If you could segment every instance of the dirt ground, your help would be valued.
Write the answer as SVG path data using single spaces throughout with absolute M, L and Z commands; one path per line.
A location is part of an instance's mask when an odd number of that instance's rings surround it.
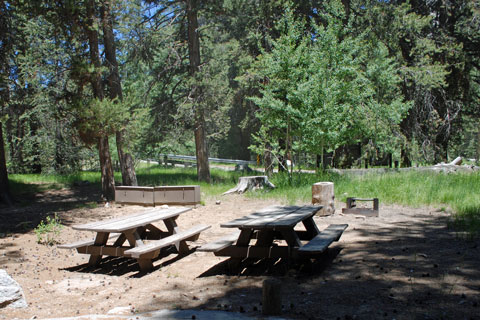
M 449 214 L 432 208 L 414 208 L 380 205 L 380 217 L 367 218 L 341 214 L 342 203 L 337 203 L 336 214 L 328 217 L 316 217 L 315 221 L 321 229 L 332 223 L 345 223 L 350 224 L 339 241 L 334 243 L 322 258 L 309 264 L 298 265 L 284 261 L 261 261 L 234 273 L 228 270 L 226 259 L 207 252 L 196 252 L 180 257 L 171 250 L 154 262 L 155 271 L 142 275 L 134 259 L 104 258 L 98 267 L 87 267 L 88 256 L 76 252 L 38 244 L 32 228 L 45 216 L 57 212 L 65 226 L 58 238 L 59 244 L 94 238 L 93 234 L 72 230 L 71 225 L 132 213 L 146 208 L 114 205 L 107 208 L 92 202 L 99 195 L 90 187 L 84 186 L 71 190 L 61 190 L 37 195 L 16 209 L 0 208 L 0 269 L 6 270 L 23 288 L 29 306 L 25 309 L 0 309 L 0 319 L 22 319 L 99 314 L 105 314 L 109 311 L 132 314 L 160 309 L 202 309 L 235 311 L 254 316 L 261 316 L 261 289 L 263 280 L 272 277 L 282 279 L 283 316 L 289 318 L 310 319 L 480 319 L 480 263 L 479 240 L 466 240 L 448 226 Z M 177 222 L 180 227 L 187 228 L 199 223 L 210 224 L 211 228 L 203 232 L 195 245 L 200 245 L 233 231 L 220 228 L 219 224 L 250 213 L 255 210 L 279 202 L 254 200 L 239 195 L 231 195 L 206 200 L 206 204 L 181 215 Z

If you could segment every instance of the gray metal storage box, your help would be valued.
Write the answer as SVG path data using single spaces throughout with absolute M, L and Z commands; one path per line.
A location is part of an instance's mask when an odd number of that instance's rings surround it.
M 119 186 L 115 188 L 115 201 L 118 203 L 131 204 L 150 205 L 154 205 L 154 187 L 123 186 Z
M 115 193 L 115 202 L 122 204 L 133 204 L 151 206 L 167 204 L 170 205 L 191 205 L 200 203 L 200 186 L 196 185 L 189 186 L 170 186 L 148 187 L 126 186 L 117 186 Z
M 154 187 L 154 201 L 155 205 L 168 204 L 196 204 L 200 203 L 200 186 L 196 185 L 189 186 L 166 186 Z

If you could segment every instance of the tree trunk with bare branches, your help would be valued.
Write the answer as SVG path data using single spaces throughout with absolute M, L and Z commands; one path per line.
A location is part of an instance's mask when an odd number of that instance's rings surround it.
M 109 91 L 109 95 L 112 100 L 117 98 L 121 101 L 123 98 L 121 82 L 116 55 L 116 51 L 115 40 L 113 31 L 112 0 L 104 0 L 102 4 L 101 11 L 105 52 L 106 61 L 109 72 L 107 80 Z M 125 130 L 123 129 L 116 132 L 116 141 L 117 151 L 120 163 L 122 178 L 122 185 L 133 186 L 138 185 L 131 153 L 125 152 Z
M 208 152 L 206 134 L 206 128 L 204 111 L 201 105 L 201 86 L 193 85 L 190 96 L 195 103 L 194 110 L 195 125 L 194 130 L 196 149 L 197 169 L 198 181 L 210 182 L 210 173 L 208 159 Z M 190 69 L 190 76 L 194 76 L 200 65 L 200 46 L 198 24 L 197 14 L 198 8 L 197 0 L 186 0 L 186 9 L 188 24 L 188 45 Z
M 100 75 L 101 61 L 100 63 L 98 32 L 94 27 L 95 15 L 95 0 L 88 0 L 86 4 L 87 20 L 86 32 L 89 40 L 90 56 L 91 62 L 95 67 L 93 72 L 91 75 L 90 80 L 95 97 L 100 100 L 104 99 L 103 87 Z M 97 145 L 99 153 L 101 171 L 102 191 L 103 197 L 107 200 L 114 200 L 115 186 L 112 162 L 109 149 L 108 136 L 104 135 L 98 137 L 98 141 Z

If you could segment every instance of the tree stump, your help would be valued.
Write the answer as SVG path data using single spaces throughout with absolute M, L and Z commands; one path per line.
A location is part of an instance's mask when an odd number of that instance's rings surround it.
M 281 314 L 282 305 L 281 292 L 281 281 L 274 279 L 268 279 L 264 280 L 262 290 L 262 313 L 265 315 L 277 315 Z
M 317 214 L 323 216 L 331 215 L 335 213 L 334 200 L 334 182 L 319 182 L 312 185 L 312 204 L 319 204 L 324 207 L 320 210 L 319 210 Z
M 238 178 L 240 179 L 236 187 L 229 190 L 222 194 L 224 194 L 224 195 L 232 193 L 243 193 L 249 190 L 253 190 L 262 189 L 265 187 L 271 188 L 275 188 L 275 186 L 269 181 L 267 176 L 246 176 Z

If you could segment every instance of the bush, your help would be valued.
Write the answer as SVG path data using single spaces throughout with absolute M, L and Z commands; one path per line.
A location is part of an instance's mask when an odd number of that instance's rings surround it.
M 49 216 L 44 220 L 42 220 L 39 224 L 34 230 L 34 231 L 37 236 L 37 243 L 41 244 L 52 245 L 58 242 L 56 239 L 59 235 L 63 227 L 58 218 L 56 214 L 53 217 Z

